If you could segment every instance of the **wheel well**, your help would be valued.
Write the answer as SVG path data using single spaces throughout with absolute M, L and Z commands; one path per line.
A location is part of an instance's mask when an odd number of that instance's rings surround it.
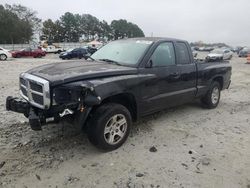
M 221 77 L 216 77 L 212 80 L 215 81 L 217 81 L 220 85 L 222 90 L 223 86 L 223 77 L 219 76 Z
M 109 98 L 104 99 L 100 105 L 104 104 L 105 103 L 116 103 L 120 104 L 124 106 L 130 111 L 133 121 L 136 121 L 137 119 L 137 107 L 135 98 L 132 94 L 126 93 L 122 93 L 124 94 L 120 94 L 108 97 Z

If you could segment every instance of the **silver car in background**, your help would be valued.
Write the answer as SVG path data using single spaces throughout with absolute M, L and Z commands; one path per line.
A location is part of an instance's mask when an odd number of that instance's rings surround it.
M 5 48 L 0 47 L 0 61 L 8 60 L 6 59 L 11 57 L 11 52 L 10 54 L 9 50 L 3 49 Z
M 216 49 L 212 51 L 207 55 L 206 59 L 211 61 L 224 60 L 230 60 L 233 56 L 233 52 L 228 49 Z

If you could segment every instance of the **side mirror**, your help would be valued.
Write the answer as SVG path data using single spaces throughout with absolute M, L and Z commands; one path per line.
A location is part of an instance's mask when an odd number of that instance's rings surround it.
M 145 67 L 146 68 L 152 68 L 153 66 L 153 62 L 151 58 L 147 63 Z

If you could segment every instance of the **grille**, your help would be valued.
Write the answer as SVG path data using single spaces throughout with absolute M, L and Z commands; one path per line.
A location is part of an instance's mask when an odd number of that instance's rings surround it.
M 21 91 L 23 94 L 24 95 L 27 97 L 28 96 L 26 88 L 22 87 L 21 88 L 20 87 Z
M 39 104 L 44 105 L 44 103 L 43 96 L 42 96 L 32 93 L 32 97 L 34 101 L 35 102 Z
M 24 85 L 25 86 L 26 85 L 26 81 L 22 78 L 20 78 L 20 84 Z
M 32 82 L 29 82 L 30 86 L 30 89 L 34 91 L 36 91 L 42 93 L 43 93 L 43 87 L 42 86 Z
M 20 92 L 23 98 L 30 102 L 30 104 L 39 108 L 46 109 L 48 109 L 50 105 L 50 99 L 49 86 L 49 82 L 39 77 L 31 75 L 27 73 L 23 73 L 20 77 Z

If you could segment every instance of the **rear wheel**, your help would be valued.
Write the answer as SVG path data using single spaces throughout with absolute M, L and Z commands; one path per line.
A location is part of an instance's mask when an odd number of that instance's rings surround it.
M 4 54 L 0 54 L 0 60 L 4 61 L 5 60 L 7 59 L 7 56 Z
M 121 146 L 126 140 L 128 136 L 130 131 L 130 127 L 132 123 L 131 115 L 129 111 L 123 106 L 119 104 L 111 103 L 109 104 L 105 104 L 101 106 L 94 112 L 93 116 L 88 123 L 89 124 L 88 131 L 88 135 L 90 142 L 96 146 L 97 147 L 101 149 L 111 151 L 109 150 L 114 150 Z
M 220 84 L 216 81 L 214 81 L 211 85 L 209 90 L 205 96 L 201 99 L 201 101 L 205 106 L 206 107 L 210 109 L 216 108 L 218 106 L 220 99 L 220 94 L 221 88 Z

